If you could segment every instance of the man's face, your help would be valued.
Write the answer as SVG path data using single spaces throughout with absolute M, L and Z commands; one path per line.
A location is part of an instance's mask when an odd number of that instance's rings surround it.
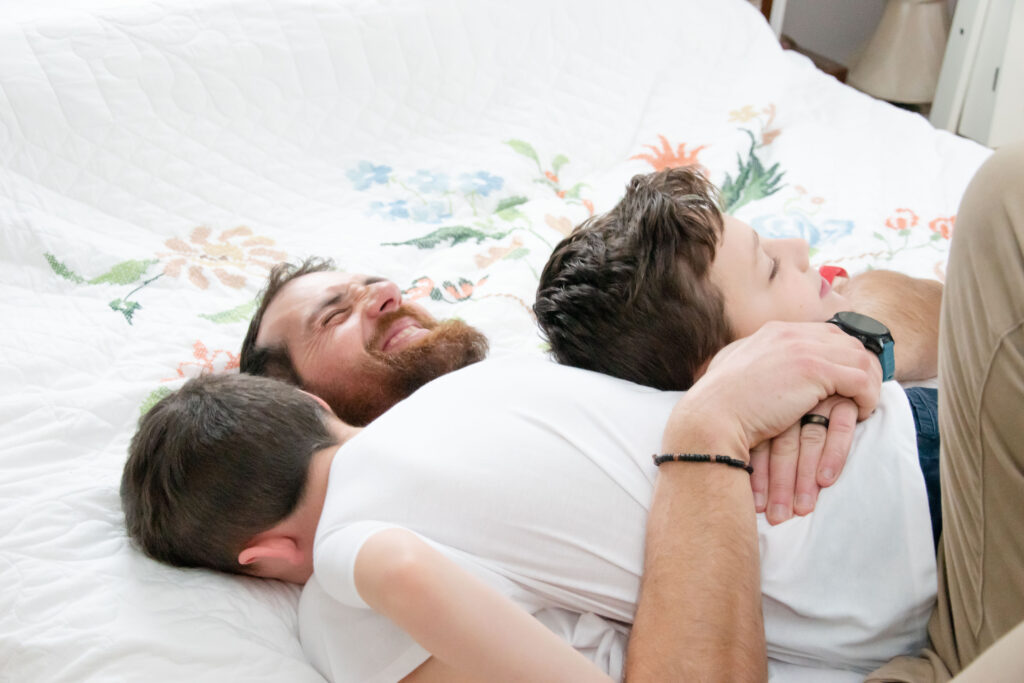
M 801 239 L 763 239 L 748 225 L 730 216 L 725 216 L 723 234 L 712 265 L 710 280 L 723 292 L 727 317 L 736 338 L 747 337 L 769 321 L 809 322 L 826 320 L 847 307 L 846 300 L 834 291 L 816 269 L 810 268 L 808 243 Z
M 277 294 L 266 309 L 256 339 L 256 347 L 285 345 L 304 388 L 322 397 L 343 420 L 353 425 L 364 425 L 432 379 L 485 357 L 487 346 L 484 336 L 461 321 L 438 322 L 417 304 L 403 304 L 401 292 L 393 282 L 357 274 L 337 272 L 313 272 L 292 280 Z

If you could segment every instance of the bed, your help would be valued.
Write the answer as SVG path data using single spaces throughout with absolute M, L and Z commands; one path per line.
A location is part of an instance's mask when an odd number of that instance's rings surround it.
M 296 587 L 166 567 L 142 557 L 126 540 L 117 492 L 121 470 L 137 418 L 154 402 L 197 373 L 236 371 L 241 340 L 270 265 L 315 254 L 334 258 L 341 268 L 386 276 L 439 317 L 458 316 L 484 330 L 494 351 L 544 354 L 530 309 L 537 277 L 553 245 L 580 221 L 615 204 L 630 176 L 673 165 L 698 164 L 719 185 L 727 208 L 765 234 L 801 236 L 811 244 L 814 264 L 838 264 L 852 273 L 877 266 L 941 280 L 961 191 L 989 150 L 931 127 L 925 119 L 862 95 L 814 69 L 805 57 L 781 50 L 762 16 L 743 0 L 599 1 L 395 0 L 376 2 L 312 0 L 186 0 L 74 9 L 0 23 L 0 667 L 0 679 L 14 681 L 323 681 L 302 655 L 296 635 Z M 799 674 L 774 672 L 776 680 L 800 680 Z

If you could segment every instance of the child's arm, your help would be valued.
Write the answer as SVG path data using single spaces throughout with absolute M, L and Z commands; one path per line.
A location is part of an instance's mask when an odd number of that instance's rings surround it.
M 369 606 L 392 620 L 432 654 L 432 658 L 403 680 L 409 682 L 455 681 L 462 683 L 473 681 L 599 681 L 607 683 L 610 679 L 588 660 L 513 602 L 463 569 L 411 532 L 400 529 L 389 529 L 377 533 L 364 543 L 356 558 L 354 577 L 357 590 Z
M 893 271 L 873 270 L 863 273 L 837 286 L 837 291 L 849 300 L 853 310 L 876 318 L 889 328 L 895 341 L 895 379 L 902 381 L 929 379 L 937 375 L 937 353 L 942 284 L 933 280 L 914 278 Z

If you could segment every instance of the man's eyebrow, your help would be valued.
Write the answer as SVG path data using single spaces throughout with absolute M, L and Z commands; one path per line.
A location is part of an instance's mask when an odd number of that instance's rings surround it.
M 317 320 L 323 311 L 337 304 L 347 296 L 350 288 L 347 285 L 344 290 L 335 293 L 322 300 L 307 316 L 304 326 L 307 330 L 314 327 Z

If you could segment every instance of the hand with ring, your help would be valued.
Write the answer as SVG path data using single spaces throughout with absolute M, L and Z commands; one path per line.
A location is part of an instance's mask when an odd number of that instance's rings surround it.
M 794 515 L 806 515 L 814 509 L 820 489 L 832 485 L 843 468 L 851 446 L 858 415 L 857 405 L 851 400 L 840 396 L 833 396 L 823 400 L 797 423 L 772 440 L 763 442 L 751 450 L 751 464 L 755 470 L 751 478 L 756 511 L 765 513 L 770 524 L 777 524 L 786 521 Z

